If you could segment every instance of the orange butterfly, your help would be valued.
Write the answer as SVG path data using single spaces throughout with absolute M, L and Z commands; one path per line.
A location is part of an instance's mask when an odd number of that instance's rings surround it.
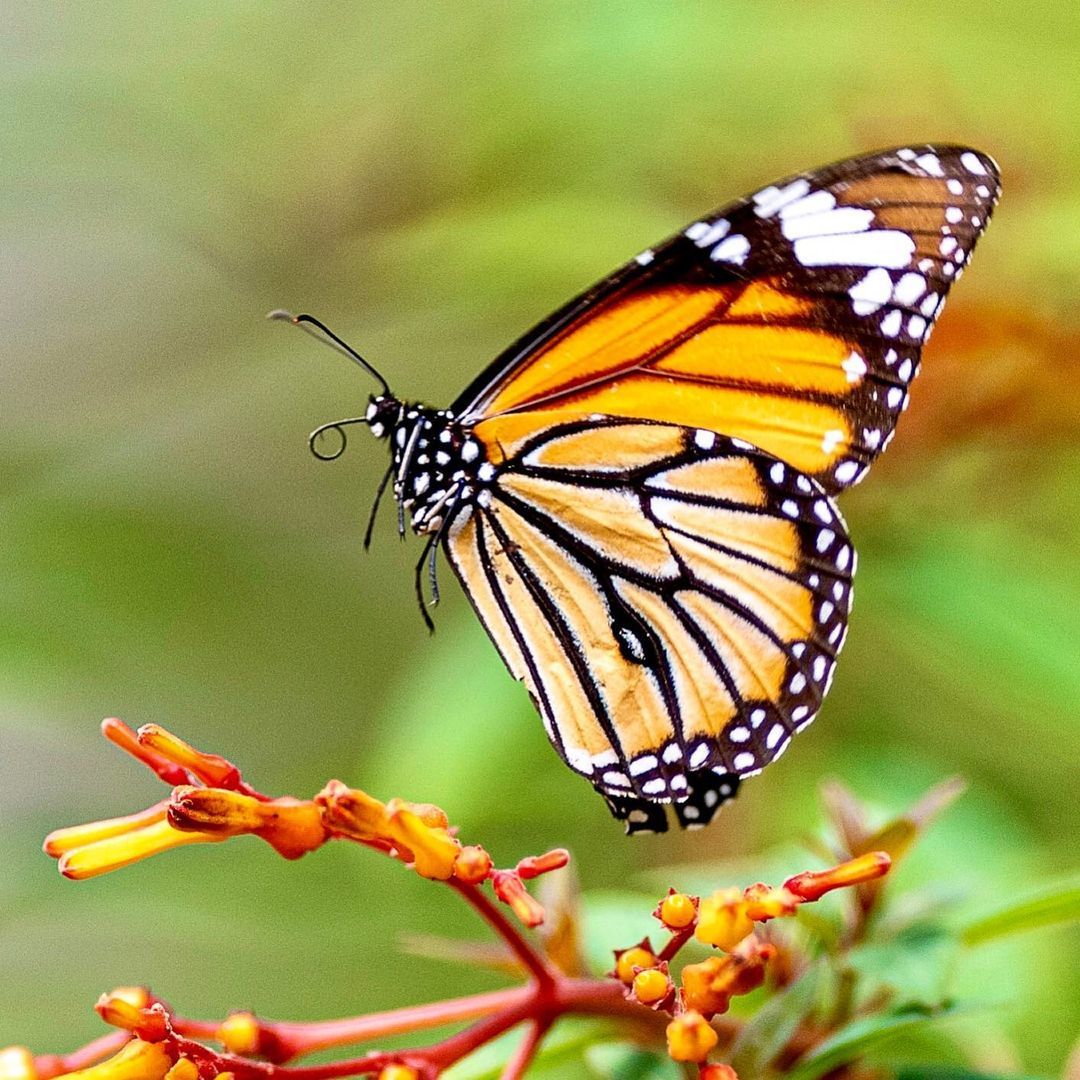
M 822 705 L 845 634 L 856 557 L 833 496 L 858 481 L 891 439 L 926 342 L 952 283 L 960 277 L 999 196 L 998 167 L 983 153 L 955 146 L 919 146 L 862 156 L 779 182 L 698 221 L 597 284 L 525 335 L 482 372 L 447 411 L 400 402 L 375 370 L 308 315 L 294 321 L 318 327 L 383 383 L 364 417 L 322 426 L 312 437 L 357 421 L 390 444 L 393 487 L 400 518 L 429 539 L 423 558 L 432 570 L 439 543 L 512 675 L 527 686 L 559 755 L 593 784 L 630 831 L 665 831 L 667 803 L 685 828 L 705 825 L 744 779 L 777 758 Z

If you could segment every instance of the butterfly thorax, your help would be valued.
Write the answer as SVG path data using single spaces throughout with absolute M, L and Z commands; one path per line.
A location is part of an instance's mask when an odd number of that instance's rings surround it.
M 481 444 L 446 410 L 439 410 L 413 403 L 403 403 L 389 394 L 371 398 L 366 418 L 373 436 L 388 440 L 392 458 L 393 491 L 399 506 L 410 513 L 409 523 L 417 534 L 437 533 L 454 509 L 469 503 L 494 475 L 493 467 L 486 460 Z

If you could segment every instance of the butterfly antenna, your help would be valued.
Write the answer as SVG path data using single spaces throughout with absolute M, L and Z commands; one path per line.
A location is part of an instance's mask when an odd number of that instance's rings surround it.
M 289 322 L 303 330 L 317 340 L 354 361 L 378 381 L 385 395 L 391 396 L 390 386 L 377 369 L 319 320 L 307 314 L 293 315 L 285 310 L 274 310 L 267 315 L 270 319 Z

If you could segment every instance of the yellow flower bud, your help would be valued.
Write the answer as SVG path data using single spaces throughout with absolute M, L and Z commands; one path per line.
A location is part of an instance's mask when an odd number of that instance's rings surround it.
M 616 962 L 616 973 L 620 981 L 629 986 L 634 981 L 635 973 L 634 968 L 648 969 L 655 967 L 657 962 L 656 957 L 648 950 L 641 946 L 636 946 L 620 953 Z
M 753 922 L 747 914 L 747 906 L 740 891 L 736 887 L 717 891 L 712 896 L 701 901 L 695 937 L 701 942 L 729 951 L 753 930 Z
M 675 1061 L 686 1062 L 702 1062 L 718 1042 L 718 1035 L 701 1014 L 695 1011 L 688 1011 L 675 1018 L 668 1026 L 666 1031 L 669 1056 Z
M 491 857 L 481 846 L 465 846 L 455 859 L 454 870 L 454 876 L 466 884 L 479 884 L 487 879 L 493 868 L 493 863 Z
M 666 997 L 671 989 L 671 984 L 668 976 L 658 969 L 652 968 L 638 972 L 633 978 L 633 988 L 636 999 L 645 1005 L 652 1005 Z
M 229 1015 L 218 1028 L 216 1037 L 228 1052 L 236 1055 L 251 1056 L 258 1053 L 260 1042 L 260 1027 L 257 1019 L 251 1012 L 236 1012 Z
M 667 928 L 674 930 L 684 929 L 694 922 L 697 915 L 697 907 L 692 897 L 679 893 L 672 893 L 661 902 L 658 916 Z

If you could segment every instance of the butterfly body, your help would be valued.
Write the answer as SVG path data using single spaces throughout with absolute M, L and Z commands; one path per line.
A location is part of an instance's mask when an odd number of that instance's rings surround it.
M 579 296 L 505 351 L 445 411 L 403 404 L 388 392 L 373 398 L 365 418 L 374 434 L 388 440 L 401 529 L 406 513 L 433 553 L 440 545 L 513 676 L 527 685 L 555 748 L 571 768 L 589 780 L 631 831 L 664 830 L 668 804 L 683 827 L 703 826 L 746 778 L 774 760 L 813 718 L 828 690 L 847 627 L 856 555 L 833 497 L 860 480 L 892 436 L 945 294 L 962 273 L 998 196 L 997 170 L 990 158 L 964 147 L 926 146 L 883 151 L 778 182 L 691 225 Z

